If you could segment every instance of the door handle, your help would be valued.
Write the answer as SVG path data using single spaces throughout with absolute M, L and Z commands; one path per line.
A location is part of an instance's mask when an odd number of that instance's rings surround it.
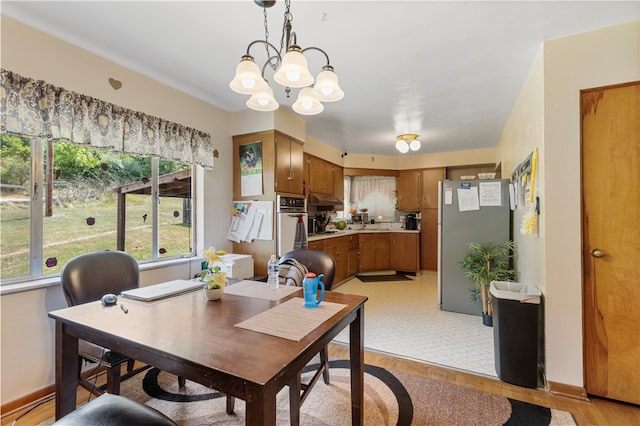
M 596 248 L 591 251 L 591 256 L 597 258 L 602 258 L 606 255 L 605 254 L 601 249 Z

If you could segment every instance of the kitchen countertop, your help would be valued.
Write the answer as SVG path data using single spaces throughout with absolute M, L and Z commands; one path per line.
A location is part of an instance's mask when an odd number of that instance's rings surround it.
M 391 233 L 413 233 L 417 234 L 420 233 L 420 230 L 408 230 L 400 228 L 383 229 L 381 228 L 366 228 L 364 229 L 358 229 L 330 230 L 335 232 L 309 234 L 308 241 L 315 241 L 325 239 L 358 234 L 368 234 Z

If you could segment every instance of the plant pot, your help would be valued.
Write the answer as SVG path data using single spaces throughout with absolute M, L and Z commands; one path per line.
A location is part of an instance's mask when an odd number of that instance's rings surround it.
M 223 293 L 224 289 L 220 288 L 221 289 L 203 289 L 206 298 L 211 301 L 220 299 Z
M 483 325 L 487 326 L 492 327 L 493 325 L 492 315 L 489 315 L 485 313 L 483 313 L 482 316 Z

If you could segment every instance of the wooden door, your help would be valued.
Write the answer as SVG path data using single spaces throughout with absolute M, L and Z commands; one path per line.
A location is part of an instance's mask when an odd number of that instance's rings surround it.
M 420 256 L 419 233 L 392 233 L 392 250 L 393 262 L 392 269 L 408 272 L 418 272 L 420 269 Z
M 438 182 L 445 178 L 445 168 L 433 168 L 431 169 L 426 169 L 422 170 L 422 176 L 421 195 L 422 193 L 421 206 L 422 209 L 438 209 Z
M 333 195 L 340 200 L 344 200 L 344 170 L 342 166 L 333 165 Z M 344 210 L 344 205 L 340 206 L 333 207 L 337 210 Z
M 332 195 L 334 186 L 333 168 L 333 164 L 327 161 L 317 157 L 309 156 L 309 192 Z
M 391 252 L 391 239 L 390 234 L 386 233 L 381 235 L 377 235 L 375 241 L 375 262 L 377 270 L 387 270 L 392 268 L 391 261 L 392 257 Z
M 349 235 L 349 244 L 348 267 L 348 274 L 349 276 L 357 274 L 359 272 L 360 264 L 359 239 L 359 235 Z
M 375 242 L 375 237 L 372 235 L 360 235 L 360 264 L 359 271 L 371 271 L 376 269 L 376 259 L 375 255 L 376 251 Z
M 581 92 L 582 122 L 582 168 L 583 228 L 585 385 L 587 393 L 640 405 L 640 186 L 640 81 L 636 83 L 588 90 Z
M 275 191 L 282 193 L 286 193 L 302 195 L 303 191 L 303 145 L 299 142 L 288 137 L 282 134 L 275 135 L 275 153 L 276 157 L 275 172 Z
M 426 270 L 431 270 L 436 271 L 438 266 L 438 221 L 438 209 L 426 209 L 421 212 L 422 217 L 421 222 L 421 269 Z
M 303 189 L 304 173 L 303 143 L 294 140 L 290 140 L 290 159 L 291 177 L 289 189 L 289 192 L 293 194 L 302 195 L 304 191 Z
M 420 178 L 421 174 L 419 170 L 401 170 L 398 175 L 397 184 L 397 190 L 398 204 L 397 209 L 400 211 L 418 211 L 420 208 Z

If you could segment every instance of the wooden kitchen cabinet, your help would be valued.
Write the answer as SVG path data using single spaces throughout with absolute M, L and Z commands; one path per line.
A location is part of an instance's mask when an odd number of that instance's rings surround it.
M 312 192 L 322 194 L 333 195 L 334 187 L 333 164 L 320 158 L 309 155 L 307 157 L 307 165 L 309 173 L 309 179 L 308 186 L 309 192 Z
M 353 276 L 359 272 L 360 264 L 359 236 L 360 235 L 349 235 L 349 243 L 348 266 L 348 276 Z
M 430 169 L 423 169 L 421 172 L 421 209 L 438 209 L 438 182 L 446 178 L 446 168 L 432 168 Z
M 340 236 L 342 237 L 328 238 L 325 241 L 325 251 L 329 253 L 334 259 L 336 263 L 336 273 L 334 283 L 341 282 L 349 276 L 348 272 L 349 236 Z
M 333 195 L 340 200 L 344 200 L 344 171 L 343 167 L 333 164 Z M 335 210 L 344 210 L 344 204 L 339 206 L 335 206 Z
M 309 241 L 308 244 L 308 248 L 311 249 L 320 250 L 324 251 L 325 249 L 325 240 L 316 240 L 314 241 Z
M 436 271 L 438 266 L 437 257 L 438 259 L 438 209 L 426 209 L 421 212 L 422 217 L 421 222 L 421 268 L 424 270 L 431 270 Z
M 283 193 L 303 195 L 303 144 L 296 140 L 278 132 L 276 132 L 274 140 L 275 146 L 275 191 L 279 193 Z
M 446 168 L 422 169 L 422 177 L 421 186 L 422 190 L 421 215 L 421 268 L 424 270 L 437 270 L 438 242 L 438 205 L 439 201 L 438 196 L 438 182 L 446 178 Z
M 401 170 L 398 175 L 397 184 L 397 193 L 398 205 L 397 210 L 402 211 L 416 211 L 420 210 L 421 195 L 420 191 L 421 177 L 421 170 Z
M 420 271 L 420 233 L 406 233 L 396 232 L 391 234 L 392 238 L 392 248 L 393 269 L 400 271 L 416 273 Z
M 437 208 L 438 200 L 438 181 L 445 179 L 446 173 L 446 168 L 429 168 L 431 169 L 411 170 L 403 170 L 399 171 L 397 184 L 398 206 L 398 211 L 418 211 L 422 209 Z
M 360 235 L 360 271 L 364 272 L 365 271 L 386 270 L 391 269 L 391 238 L 390 233 L 376 233 L 368 234 L 364 233 Z

